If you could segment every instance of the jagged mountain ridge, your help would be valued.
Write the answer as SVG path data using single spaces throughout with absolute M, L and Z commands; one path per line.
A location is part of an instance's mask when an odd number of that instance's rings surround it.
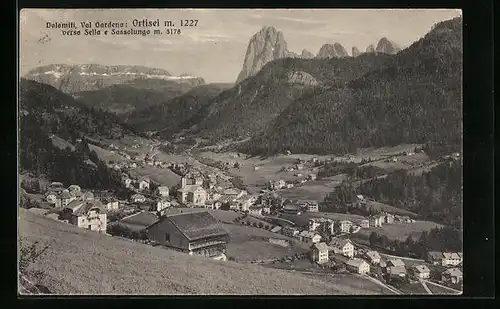
M 352 57 L 356 57 L 360 55 L 361 53 L 357 47 L 355 46 L 353 46 L 352 49 Z

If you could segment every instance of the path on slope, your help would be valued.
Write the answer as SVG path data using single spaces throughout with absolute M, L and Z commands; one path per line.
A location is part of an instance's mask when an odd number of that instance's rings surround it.
M 424 280 L 426 284 L 427 283 L 443 288 L 451 291 L 455 293 L 460 294 L 462 293 L 462 291 L 451 288 L 434 282 L 426 280 Z
M 420 279 L 419 281 L 427 292 L 427 293 L 432 295 L 433 294 L 432 292 L 427 286 L 425 281 Z

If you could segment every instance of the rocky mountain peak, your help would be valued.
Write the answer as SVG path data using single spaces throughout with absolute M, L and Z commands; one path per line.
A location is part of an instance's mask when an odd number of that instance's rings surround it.
M 331 58 L 335 57 L 336 58 L 341 58 L 349 56 L 345 49 L 341 44 L 336 42 L 337 43 L 331 44 L 324 44 L 320 49 L 316 57 L 317 58 Z
M 379 40 L 379 41 L 376 48 L 376 52 L 379 53 L 391 54 L 395 54 L 401 50 L 401 48 L 395 43 L 391 41 L 385 37 L 384 37 Z
M 355 46 L 353 46 L 352 49 L 352 57 L 356 57 L 360 55 L 360 53 L 359 49 Z
M 375 53 L 375 48 L 373 44 L 369 44 L 371 45 L 368 45 L 366 49 L 366 53 Z
M 314 54 L 306 49 L 303 49 L 301 55 L 301 57 L 307 59 L 314 58 Z
M 242 81 L 248 77 L 255 75 L 267 63 L 276 59 L 293 56 L 293 54 L 287 50 L 287 45 L 282 32 L 271 26 L 264 26 L 261 30 L 252 36 L 249 42 L 246 53 L 242 69 L 237 79 L 237 83 Z

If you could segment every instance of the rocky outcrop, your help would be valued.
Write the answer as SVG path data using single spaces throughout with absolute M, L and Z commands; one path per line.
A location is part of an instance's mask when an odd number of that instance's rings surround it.
M 392 55 L 398 53 L 401 49 L 397 44 L 391 41 L 385 37 L 384 37 L 379 40 L 379 41 L 376 48 L 376 52 L 379 53 L 390 54 Z
M 236 81 L 238 83 L 251 76 L 255 75 L 267 63 L 276 59 L 290 57 L 294 57 L 295 55 L 287 50 L 287 44 L 282 33 L 273 27 L 265 26 L 259 32 L 252 36 L 248 45 L 242 69 Z
M 306 72 L 300 71 L 292 71 L 287 74 L 287 82 L 293 84 L 299 84 L 309 86 L 314 86 L 319 85 L 319 83 L 313 76 Z
M 360 55 L 360 53 L 359 49 L 355 46 L 353 46 L 352 49 L 352 57 L 356 57 Z
M 366 51 L 366 53 L 375 53 L 375 48 L 373 44 L 369 44 L 371 45 L 367 46 Z
M 342 45 L 338 43 L 334 43 L 333 45 L 331 44 L 324 44 L 319 51 L 316 57 L 321 59 L 328 58 L 339 58 L 348 57 L 348 54 L 345 49 Z
M 308 59 L 314 58 L 314 54 L 306 49 L 303 49 L 301 54 L 301 58 Z
M 125 65 L 109 66 L 94 64 L 68 65 L 64 64 L 53 64 L 36 68 L 27 73 L 24 77 L 39 82 L 50 85 L 66 93 L 77 93 L 77 92 L 98 90 L 110 86 L 118 84 L 123 84 L 132 82 L 142 84 L 154 81 L 157 83 L 164 83 L 165 81 L 182 82 L 187 82 L 197 84 L 205 82 L 198 77 L 192 76 L 173 76 L 167 71 L 163 69 L 140 66 L 129 66 Z

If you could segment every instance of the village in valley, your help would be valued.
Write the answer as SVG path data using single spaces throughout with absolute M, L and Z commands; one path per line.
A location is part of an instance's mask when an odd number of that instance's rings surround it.
M 18 111 L 18 289 L 21 294 L 104 295 L 460 295 L 463 291 L 463 223 L 462 18 L 460 10 L 304 10 L 300 9 L 204 10 L 91 10 L 23 9 L 20 13 L 20 31 Z M 96 27 L 110 28 L 101 35 L 61 36 L 68 27 L 86 33 Z M 177 29 L 153 26 L 173 23 L 165 19 L 182 20 Z M 181 25 L 189 17 L 193 25 Z
M 77 184 L 65 184 L 55 181 L 41 185 L 38 181 L 39 194 L 24 193 L 36 202 L 36 207 L 28 206 L 29 210 L 68 224 L 113 237 L 125 238 L 150 246 L 156 246 L 192 255 L 201 255 L 211 259 L 256 264 L 266 267 L 277 268 L 313 276 L 360 276 L 370 280 L 392 294 L 458 294 L 462 288 L 462 252 L 427 252 L 425 258 L 416 258 L 411 255 L 399 255 L 371 240 L 377 233 L 390 235 L 391 230 L 396 229 L 405 236 L 440 225 L 420 220 L 415 214 L 380 203 L 359 193 L 351 206 L 370 210 L 373 205 L 379 206 L 367 216 L 345 213 L 322 212 L 320 206 L 324 201 L 306 194 L 306 198 L 290 198 L 290 190 L 303 190 L 311 185 L 324 184 L 325 179 L 318 178 L 317 173 L 321 166 L 335 161 L 340 164 L 361 164 L 381 162 L 386 165 L 407 163 L 412 156 L 426 157 L 418 145 L 406 145 L 407 150 L 377 154 L 370 153 L 369 160 L 362 156 L 326 157 L 295 155 L 288 151 L 278 157 L 277 162 L 260 160 L 260 166 L 255 165 L 251 159 L 241 154 L 223 154 L 227 160 L 223 161 L 220 153 L 204 152 L 170 155 L 161 151 L 161 143 L 143 139 L 143 146 L 133 142 L 132 147 L 100 144 L 89 146 L 106 161 L 110 168 L 121 174 L 121 185 L 129 197 L 121 198 L 106 190 L 84 190 Z M 417 170 L 437 163 L 426 159 L 413 162 L 412 169 Z M 458 152 L 440 158 L 439 162 L 452 162 L 461 158 Z M 256 176 L 246 187 L 238 172 Z M 343 174 L 328 178 L 330 182 L 339 183 L 333 179 L 347 176 Z M 33 180 L 27 180 L 22 187 L 31 188 Z M 324 192 L 332 189 L 325 185 Z

